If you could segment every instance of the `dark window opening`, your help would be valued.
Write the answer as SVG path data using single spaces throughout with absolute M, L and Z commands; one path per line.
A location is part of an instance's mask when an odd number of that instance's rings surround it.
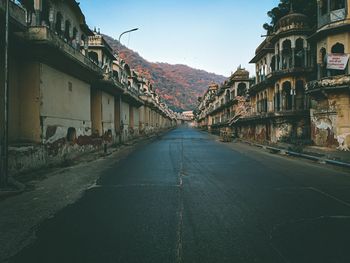
M 247 87 L 246 83 L 239 83 L 238 86 L 237 95 L 240 96 L 246 96 L 247 92 Z
M 55 29 L 58 34 L 62 34 L 62 22 L 63 18 L 62 14 L 58 12 L 56 16 L 56 20 Z
M 89 58 L 97 64 L 98 64 L 98 54 L 95 52 L 91 51 L 87 54 L 89 54 Z
M 342 9 L 346 8 L 345 7 L 345 0 L 331 0 L 331 11 Z
M 321 0 L 320 6 L 321 10 L 321 14 L 324 15 L 328 13 L 328 0 Z
M 291 84 L 288 80 L 287 82 L 283 83 L 282 92 L 282 100 L 283 110 L 292 110 L 292 93 Z
M 66 19 L 65 25 L 65 29 L 64 36 L 67 41 L 70 41 L 71 40 L 70 33 L 71 23 L 67 20 Z
M 304 40 L 300 38 L 296 40 L 295 57 L 295 67 L 301 67 L 306 66 L 304 62 L 305 60 L 304 42 Z
M 72 127 L 70 127 L 69 129 L 68 127 L 67 136 L 67 141 L 70 142 L 74 142 L 76 139 L 76 129 Z
M 340 43 L 337 43 L 332 47 L 331 52 L 334 54 L 344 54 L 344 45 Z

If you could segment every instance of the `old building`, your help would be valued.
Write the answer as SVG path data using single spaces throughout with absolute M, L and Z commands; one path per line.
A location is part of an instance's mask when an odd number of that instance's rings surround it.
M 10 2 L 11 15 L 9 84 L 9 167 L 12 172 L 18 172 L 67 161 L 84 153 L 101 149 L 103 145 L 111 145 L 129 140 L 140 135 L 140 107 L 145 104 L 140 97 L 143 93 L 138 74 L 116 55 L 98 31 L 92 32 L 85 22 L 85 18 L 76 0 L 57 1 L 53 0 L 44 0 L 26 1 Z M 158 129 L 168 128 L 172 126 L 173 112 L 161 110 L 166 107 L 157 99 L 155 118 L 159 118 Z M 4 15 L 4 1 L 0 1 L 0 16 Z M 5 129 L 4 122 L 0 118 L 1 135 Z M 1 118 L 4 116 L 3 100 L 1 100 Z M 1 96 L 5 89 L 1 86 Z M 158 116 L 163 115 L 167 122 Z M 3 81 L 3 75 L 0 75 L 0 80 Z M 3 24 L 0 31 L 4 32 Z
M 336 147 L 342 150 L 349 150 L 350 144 L 350 88 L 349 65 L 350 41 L 350 14 L 349 12 L 350 0 L 323 0 L 318 2 L 318 26 L 317 31 L 309 38 L 315 45 L 317 53 L 317 79 L 307 84 L 307 93 L 311 98 L 311 136 L 314 144 L 319 146 Z
M 318 20 L 316 29 L 310 26 L 305 15 L 291 11 L 277 22 L 273 30 L 258 47 L 251 62 L 256 64 L 256 74 L 255 83 L 249 89 L 249 104 L 243 100 L 232 105 L 231 79 L 227 81 L 221 86 L 211 87 L 199 101 L 199 105 L 196 112 L 197 116 L 198 126 L 216 132 L 227 125 L 227 120 L 237 136 L 241 138 L 260 142 L 275 143 L 283 142 L 337 148 L 341 150 L 349 150 L 350 142 L 350 79 L 349 75 L 350 29 L 348 6 L 350 5 L 350 0 L 319 0 L 317 4 Z
M 249 90 L 251 81 L 249 77 L 249 72 L 239 67 L 231 76 L 231 77 L 221 85 L 214 84 L 210 86 L 204 95 L 199 101 L 199 106 L 196 113 L 199 127 L 207 129 L 211 132 L 218 133 L 223 130 L 232 129 L 231 120 L 235 115 L 238 104 L 239 98 L 243 97 L 245 100 Z
M 282 142 L 295 142 L 299 141 L 306 142 L 309 140 L 309 132 L 310 126 L 308 106 L 308 100 L 305 94 L 305 86 L 307 82 L 312 79 L 314 66 L 313 61 L 313 55 L 308 39 L 312 32 L 305 15 L 292 12 L 279 20 L 276 25 L 273 33 L 264 40 L 261 45 L 257 48 L 255 57 L 250 61 L 256 65 L 256 83 L 251 88 L 249 93 L 251 102 L 250 113 L 239 120 L 236 125 L 237 131 L 239 137 L 259 141 Z

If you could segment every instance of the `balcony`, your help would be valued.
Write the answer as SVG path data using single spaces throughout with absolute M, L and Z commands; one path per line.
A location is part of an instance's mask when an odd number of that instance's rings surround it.
M 279 118 L 283 117 L 284 118 L 303 117 L 308 117 L 309 115 L 309 110 L 305 110 L 301 109 L 302 110 L 289 110 L 270 112 L 253 112 L 241 119 L 240 118 L 240 122 L 245 122 L 262 120 Z
M 252 86 L 251 87 L 249 91 L 250 94 L 254 94 L 269 87 L 275 83 L 273 82 L 283 77 L 294 76 L 299 76 L 305 74 L 309 74 L 313 73 L 314 69 L 313 67 L 294 67 L 292 68 L 282 69 L 276 70 L 269 74 L 264 78 L 264 80 Z
M 26 55 L 29 56 L 33 56 L 48 64 L 52 64 L 56 67 L 70 74 L 80 77 L 84 76 L 89 79 L 103 78 L 103 70 L 93 61 L 82 53 L 79 46 L 74 46 L 68 43 L 57 34 L 45 26 L 36 26 L 28 28 L 28 31 L 22 34 L 26 41 L 30 44 L 29 49 Z
M 330 12 L 323 15 L 320 15 L 318 21 L 318 27 L 320 28 L 324 26 L 325 25 L 333 23 L 347 19 L 346 18 L 346 10 L 345 8 L 341 8 L 343 9 L 334 10 Z
M 306 86 L 306 93 L 310 93 L 326 91 L 343 89 L 347 89 L 350 90 L 350 75 L 338 75 L 340 76 L 327 77 L 323 78 L 320 80 L 313 81 L 308 83 Z
M 26 28 L 27 27 L 26 18 L 26 13 L 24 9 L 18 5 L 17 6 L 16 2 L 11 0 L 10 2 L 9 0 L 9 16 L 10 24 L 15 25 L 17 29 L 21 29 L 22 30 Z M 5 0 L 0 0 L 0 13 L 1 15 L 5 15 Z

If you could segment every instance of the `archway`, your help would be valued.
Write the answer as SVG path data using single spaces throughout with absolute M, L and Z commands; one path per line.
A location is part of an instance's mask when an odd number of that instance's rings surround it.
M 289 69 L 291 67 L 292 61 L 292 55 L 291 40 L 287 39 L 288 40 L 283 41 L 282 46 L 282 69 Z
M 247 92 L 247 87 L 246 83 L 239 83 L 238 86 L 237 91 L 237 95 L 240 96 L 246 96 Z
M 295 67 L 302 67 L 306 66 L 304 62 L 305 60 L 305 54 L 306 56 L 304 49 L 304 40 L 302 38 L 298 38 L 296 41 L 295 54 Z
M 287 81 L 288 82 L 284 82 L 282 86 L 282 105 L 283 110 L 292 110 L 292 93 L 291 82 Z
M 91 51 L 87 54 L 89 54 L 89 58 L 97 64 L 99 63 L 98 58 L 98 54 L 96 52 L 92 51 Z

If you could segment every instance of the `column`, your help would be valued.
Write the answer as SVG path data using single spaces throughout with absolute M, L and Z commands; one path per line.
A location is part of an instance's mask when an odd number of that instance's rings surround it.
M 308 55 L 307 48 L 304 48 L 304 67 L 307 67 L 308 65 Z
M 291 68 L 295 68 L 295 48 L 292 48 L 292 63 Z

